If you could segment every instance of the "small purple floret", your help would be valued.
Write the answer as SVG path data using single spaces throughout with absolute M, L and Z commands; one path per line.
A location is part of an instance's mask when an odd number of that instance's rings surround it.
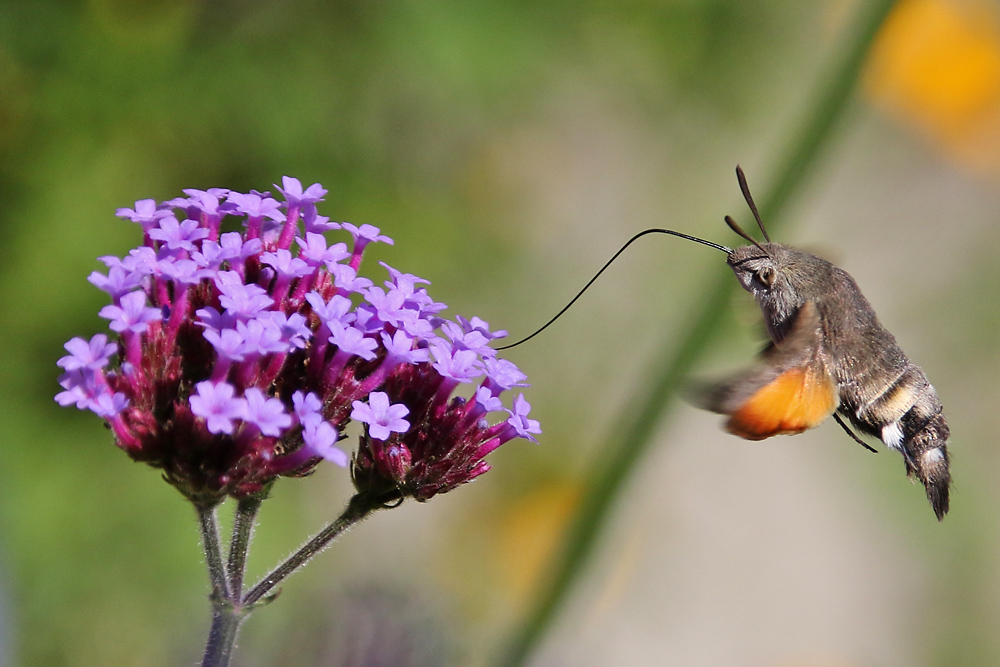
M 350 355 L 355 355 L 367 360 L 371 360 L 376 356 L 375 351 L 378 345 L 374 339 L 365 337 L 363 332 L 351 326 L 336 325 L 330 327 L 331 331 L 329 342 L 335 345 L 342 351 Z
M 95 287 L 108 293 L 115 301 L 125 294 L 140 286 L 143 278 L 141 272 L 128 270 L 123 266 L 119 265 L 110 267 L 107 276 L 96 271 L 91 273 L 88 279 Z
M 284 215 L 279 209 L 279 202 L 275 199 L 257 194 L 230 193 L 226 201 L 233 205 L 236 212 L 252 217 L 266 218 L 279 222 L 284 220 Z
M 253 387 L 246 390 L 243 397 L 246 401 L 246 409 L 245 420 L 257 426 L 261 433 L 267 436 L 278 437 L 292 422 L 292 417 L 285 413 L 284 406 L 278 398 L 268 398 L 260 389 Z
M 318 396 L 313 392 L 305 393 L 301 391 L 296 391 L 293 395 L 293 403 L 295 416 L 301 424 L 306 425 L 318 423 L 323 420 L 322 409 L 322 402 Z
M 146 306 L 147 300 L 146 295 L 140 291 L 134 291 L 121 297 L 121 306 L 108 305 L 99 312 L 100 316 L 110 320 L 109 327 L 119 333 L 127 332 L 136 333 L 142 333 L 147 329 L 150 322 L 162 320 L 162 313 L 159 309 Z
M 368 424 L 369 435 L 376 440 L 387 440 L 392 432 L 402 433 L 409 429 L 410 425 L 404 418 L 410 411 L 404 404 L 390 404 L 388 395 L 383 392 L 376 391 L 369 394 L 369 400 L 367 404 L 361 401 L 354 401 L 353 405 L 354 409 L 351 415 L 352 419 Z
M 433 365 L 436 371 L 444 377 L 460 382 L 466 382 L 482 375 L 481 362 L 476 352 L 471 350 L 453 350 L 443 341 L 439 340 L 432 343 L 431 349 L 435 360 Z
M 525 438 L 537 444 L 537 440 L 532 435 L 541 433 L 540 425 L 537 420 L 526 418 L 531 408 L 523 394 L 519 394 L 514 404 L 514 410 L 510 412 L 510 417 L 507 421 L 515 430 L 519 437 Z
M 198 393 L 190 397 L 190 404 L 192 413 L 206 420 L 206 426 L 209 432 L 217 434 L 223 433 L 232 434 L 235 427 L 234 420 L 245 418 L 246 410 L 246 400 L 235 397 L 235 390 L 233 386 L 224 382 L 216 384 L 207 381 L 198 383 L 195 388 Z
M 322 201 L 327 192 L 318 182 L 313 184 L 303 191 L 301 183 L 298 179 L 292 177 L 284 176 L 282 179 L 282 187 L 275 186 L 282 194 L 290 205 L 313 204 Z
M 363 224 L 359 227 L 347 222 L 341 224 L 342 228 L 350 232 L 357 242 L 361 241 L 366 243 L 375 242 L 380 242 L 392 245 L 394 242 L 390 237 L 381 235 L 379 228 L 369 224 Z
M 173 215 L 160 219 L 158 228 L 152 229 L 148 232 L 151 239 L 161 241 L 167 249 L 191 251 L 195 249 L 195 243 L 208 236 L 208 230 L 200 227 L 198 222 L 194 220 L 186 220 L 179 222 Z
M 305 446 L 309 448 L 310 452 L 341 467 L 346 467 L 349 462 L 349 456 L 335 445 L 339 438 L 337 430 L 327 421 L 313 422 L 306 425 L 303 432 L 303 439 Z
M 57 364 L 65 370 L 70 371 L 81 369 L 98 370 L 106 367 L 117 348 L 116 344 L 108 343 L 107 335 L 101 334 L 95 334 L 89 342 L 76 336 L 63 346 L 71 354 L 58 360 Z
M 145 199 L 134 202 L 135 209 L 123 208 L 116 209 L 116 217 L 126 218 L 147 228 L 155 224 L 159 219 L 171 215 L 169 210 L 159 209 L 154 199 Z

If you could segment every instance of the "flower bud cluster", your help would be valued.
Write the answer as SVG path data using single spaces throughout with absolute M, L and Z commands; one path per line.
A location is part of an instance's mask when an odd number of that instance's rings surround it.
M 489 467 L 482 458 L 505 441 L 540 433 L 537 422 L 526 417 L 529 407 L 521 394 L 507 410 L 499 398 L 505 390 L 524 385 L 525 376 L 509 361 L 498 359 L 489 341 L 504 336 L 479 319 L 450 321 L 438 315 L 446 306 L 432 300 L 423 286 L 427 281 L 384 265 L 389 277 L 381 287 L 357 274 L 367 245 L 393 242 L 374 226 L 331 222 L 315 208 L 326 192 L 318 183 L 303 190 L 299 180 L 284 178 L 281 203 L 266 193 L 239 193 L 222 189 L 184 190 L 186 196 L 161 203 L 146 199 L 116 213 L 142 226 L 144 243 L 124 257 L 101 257 L 108 271 L 91 273 L 90 282 L 110 295 L 112 303 L 99 311 L 113 333 L 69 340 L 61 365 L 59 403 L 89 410 L 106 420 L 118 445 L 132 458 L 163 470 L 164 478 L 191 499 L 204 505 L 257 493 L 279 475 L 305 475 L 324 459 L 345 467 L 350 457 L 337 446 L 350 419 L 363 422 L 365 431 L 352 470 L 358 488 L 390 486 L 421 500 L 475 478 Z M 346 230 L 351 241 L 328 244 L 324 231 Z M 473 382 L 469 398 L 451 395 L 460 384 Z M 489 412 L 506 412 L 505 420 L 490 426 Z

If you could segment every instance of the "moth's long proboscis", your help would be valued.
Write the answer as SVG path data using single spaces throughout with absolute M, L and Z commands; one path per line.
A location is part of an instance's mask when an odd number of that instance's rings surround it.
M 703 244 L 722 251 L 729 255 L 733 250 L 720 244 L 672 230 L 657 228 L 650 228 L 636 234 L 625 243 L 603 266 L 574 297 L 571 301 L 546 323 L 530 335 L 511 344 L 496 348 L 497 351 L 506 350 L 519 345 L 535 337 L 551 325 L 571 307 L 600 276 L 633 242 L 646 235 L 654 233 L 668 234 Z

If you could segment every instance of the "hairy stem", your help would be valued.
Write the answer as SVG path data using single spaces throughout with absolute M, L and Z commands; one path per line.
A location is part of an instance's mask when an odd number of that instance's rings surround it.
M 212 589 L 213 598 L 227 599 L 229 593 L 229 589 L 226 571 L 223 561 L 216 512 L 217 506 L 204 506 L 196 505 L 198 516 L 207 568 Z
M 257 513 L 266 494 L 260 494 L 239 500 L 236 510 L 227 566 L 229 583 L 230 599 L 239 600 L 242 595 L 243 582 L 249 546 Z
M 227 667 L 243 615 L 233 605 L 228 577 L 222 555 L 215 505 L 209 506 L 196 505 L 201 530 L 203 547 L 212 590 L 210 598 L 212 602 L 212 623 L 203 658 L 202 667 Z
M 240 625 L 246 616 L 245 612 L 236 609 L 226 601 L 213 601 L 213 614 L 212 623 L 202 662 L 202 667 L 228 667 L 235 645 Z
M 384 506 L 383 501 L 368 494 L 358 493 L 352 497 L 343 513 L 334 521 L 312 538 L 296 552 L 255 585 L 248 593 L 242 602 L 243 606 L 248 608 L 258 602 L 272 590 L 279 583 L 332 543 L 338 536 L 376 510 Z

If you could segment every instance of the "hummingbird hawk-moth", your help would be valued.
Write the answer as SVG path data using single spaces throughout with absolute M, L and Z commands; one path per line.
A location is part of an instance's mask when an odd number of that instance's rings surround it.
M 796 434 L 819 425 L 831 415 L 856 439 L 842 417 L 864 433 L 880 438 L 886 445 L 902 454 L 908 475 L 920 481 L 939 521 L 949 511 L 949 458 L 947 448 L 949 432 L 940 399 L 922 369 L 909 360 L 848 273 L 815 255 L 770 241 L 747 186 L 742 170 L 736 169 L 743 194 L 766 240 L 759 244 L 726 216 L 729 226 L 752 244 L 727 251 L 727 262 L 742 287 L 753 296 L 761 310 L 771 342 L 753 367 L 729 380 L 709 388 L 702 396 L 704 407 L 727 416 L 726 430 L 745 439 L 758 440 L 780 434 Z
M 843 418 L 865 433 L 876 437 L 903 456 L 907 474 L 923 483 L 929 501 L 939 521 L 948 512 L 950 479 L 947 443 L 949 433 L 941 402 L 923 371 L 906 357 L 893 335 L 882 326 L 872 308 L 849 273 L 812 254 L 770 241 L 741 169 L 736 167 L 740 188 L 766 241 L 760 244 L 726 215 L 727 225 L 752 244 L 735 249 L 669 229 L 653 228 L 637 233 L 624 244 L 562 310 L 531 335 L 496 350 L 510 349 L 538 335 L 565 313 L 615 260 L 636 240 L 651 233 L 669 234 L 725 251 L 728 263 L 743 288 L 753 295 L 764 317 L 770 343 L 753 367 L 728 380 L 702 390 L 697 400 L 705 408 L 728 416 L 727 431 L 753 441 L 781 434 L 796 434 L 815 427 L 831 416 L 860 444 L 875 451 L 853 432 Z

